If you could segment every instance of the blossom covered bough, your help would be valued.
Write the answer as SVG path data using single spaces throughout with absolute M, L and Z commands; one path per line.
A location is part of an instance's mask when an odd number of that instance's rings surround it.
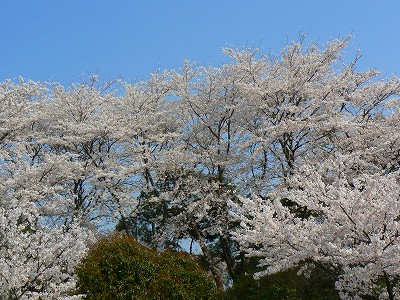
M 252 198 L 241 198 L 241 205 L 234 204 L 234 217 L 241 221 L 241 227 L 233 234 L 250 256 L 262 257 L 259 265 L 265 269 L 255 275 L 260 276 L 277 272 L 301 265 L 304 272 L 316 265 L 321 266 L 336 278 L 336 287 L 343 299 L 360 299 L 366 295 L 377 295 L 385 299 L 396 299 L 399 291 L 400 266 L 399 262 L 400 248 L 400 180 L 399 171 L 388 173 L 362 173 L 348 177 L 359 164 L 354 162 L 354 158 L 360 155 L 350 155 L 339 157 L 317 165 L 303 165 L 289 181 L 290 189 L 284 193 L 286 199 L 292 200 L 295 206 L 284 205 L 283 194 L 276 192 L 267 201 L 256 196 Z
M 75 168 L 67 168 L 70 156 L 42 155 L 39 160 L 38 149 L 34 147 L 34 137 L 29 132 L 29 127 L 39 120 L 38 115 L 39 101 L 34 103 L 31 99 L 43 97 L 44 87 L 34 82 L 25 82 L 21 79 L 18 86 L 6 81 L 0 89 L 0 103 L 1 107 L 0 118 L 1 127 L 0 132 L 0 158 L 1 170 L 0 193 L 0 299 L 77 299 L 80 295 L 72 296 L 71 292 L 75 286 L 74 268 L 85 253 L 87 248 L 86 242 L 91 239 L 91 234 L 82 227 L 77 220 L 59 224 L 60 220 L 56 220 L 55 215 L 65 215 L 72 200 L 65 196 L 63 187 Z

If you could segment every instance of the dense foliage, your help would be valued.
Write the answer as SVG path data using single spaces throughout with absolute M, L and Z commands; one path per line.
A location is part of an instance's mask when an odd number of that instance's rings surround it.
M 358 55 L 347 63 L 343 53 L 350 39 L 346 38 L 321 45 L 305 45 L 303 40 L 291 43 L 278 54 L 262 55 L 256 50 L 223 50 L 232 61 L 217 68 L 205 67 L 185 61 L 181 68 L 152 74 L 148 80 L 132 84 L 121 82 L 100 84 L 96 75 L 68 87 L 55 83 L 9 80 L 0 84 L 0 297 L 8 299 L 69 299 L 83 296 L 71 295 L 76 283 L 75 268 L 87 252 L 87 246 L 98 238 L 103 230 L 116 227 L 152 249 L 196 253 L 205 269 L 211 274 L 218 291 L 232 284 L 237 287 L 244 278 L 251 257 L 258 259 L 257 278 L 290 272 L 298 267 L 302 276 L 318 268 L 329 275 L 342 299 L 382 298 L 397 299 L 400 292 L 400 213 L 400 81 L 397 77 L 383 78 L 376 70 L 357 71 Z
M 340 299 L 338 291 L 335 288 L 335 278 L 320 268 L 315 268 L 305 276 L 299 276 L 298 274 L 300 267 L 280 272 L 257 279 L 255 279 L 253 275 L 258 268 L 256 267 L 257 258 L 252 258 L 250 266 L 246 270 L 246 274 L 241 275 L 234 283 L 232 287 L 226 290 L 221 296 L 222 299 L 231 300 L 300 300 L 336 300 Z
M 167 252 L 157 253 L 137 243 L 133 238 L 122 235 L 115 235 L 108 238 L 103 238 L 93 247 L 77 269 L 79 293 L 87 295 L 85 299 L 141 299 L 145 300 L 156 299 L 169 299 L 173 300 L 186 299 L 216 299 L 216 291 L 214 283 L 211 279 L 193 258 L 187 254 Z

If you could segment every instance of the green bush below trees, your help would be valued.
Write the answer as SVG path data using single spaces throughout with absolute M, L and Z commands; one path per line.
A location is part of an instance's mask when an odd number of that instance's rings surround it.
M 78 292 L 87 295 L 85 299 L 119 299 L 123 300 L 132 299 L 144 300 L 167 299 L 181 300 L 188 299 L 198 300 L 216 299 L 217 293 L 213 282 L 195 260 L 187 254 L 166 252 L 158 253 L 138 244 L 133 238 L 122 235 L 115 235 L 101 240 L 89 251 L 87 256 L 76 271 L 78 276 Z

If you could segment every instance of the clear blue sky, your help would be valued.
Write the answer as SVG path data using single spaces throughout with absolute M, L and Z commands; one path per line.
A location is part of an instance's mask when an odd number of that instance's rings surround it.
M 359 68 L 378 68 L 388 76 L 400 73 L 400 0 L 357 0 L 324 1 L 320 0 L 265 1 L 239 0 L 157 1 L 145 0 L 115 1 L 95 0 L 26 0 L 22 1 L 2 0 L 0 10 L 0 81 L 20 75 L 28 79 L 44 81 L 57 80 L 64 84 L 79 80 L 84 73 L 97 72 L 103 80 L 120 78 L 130 81 L 145 79 L 152 70 L 179 67 L 184 58 L 208 65 L 218 65 L 225 59 L 220 49 L 227 46 L 239 47 L 258 46 L 264 52 L 279 52 L 286 42 L 297 38 L 300 31 L 308 34 L 307 40 L 324 42 L 331 38 L 343 37 L 352 31 L 355 36 L 348 51 L 353 54 L 358 47 L 364 54 Z

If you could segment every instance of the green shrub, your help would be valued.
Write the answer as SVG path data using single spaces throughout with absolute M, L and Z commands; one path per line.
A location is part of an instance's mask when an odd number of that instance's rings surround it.
M 282 272 L 262 277 L 258 280 L 254 279 L 253 274 L 261 270 L 258 267 L 259 258 L 253 257 L 248 260 L 245 266 L 245 273 L 236 278 L 232 287 L 225 291 L 223 299 L 228 300 L 340 300 L 339 293 L 335 290 L 335 278 L 318 266 L 315 266 L 309 274 L 309 279 L 302 275 L 297 275 L 299 268 L 295 268 Z
M 176 254 L 171 252 L 157 253 L 137 243 L 133 238 L 122 235 L 114 235 L 100 240 L 90 251 L 76 271 L 78 276 L 78 292 L 87 295 L 85 299 L 141 299 L 145 300 L 154 299 L 172 299 L 176 300 L 193 299 L 216 299 L 216 290 L 213 282 L 195 260 L 189 255 L 182 253 Z
M 298 269 L 293 269 L 286 271 L 263 277 L 258 280 L 254 279 L 252 274 L 244 275 L 237 279 L 231 288 L 226 291 L 224 295 L 224 299 L 229 300 L 313 300 L 339 300 L 340 298 L 337 291 L 335 290 L 334 281 L 328 274 L 317 268 L 312 271 L 310 279 L 297 274 Z

